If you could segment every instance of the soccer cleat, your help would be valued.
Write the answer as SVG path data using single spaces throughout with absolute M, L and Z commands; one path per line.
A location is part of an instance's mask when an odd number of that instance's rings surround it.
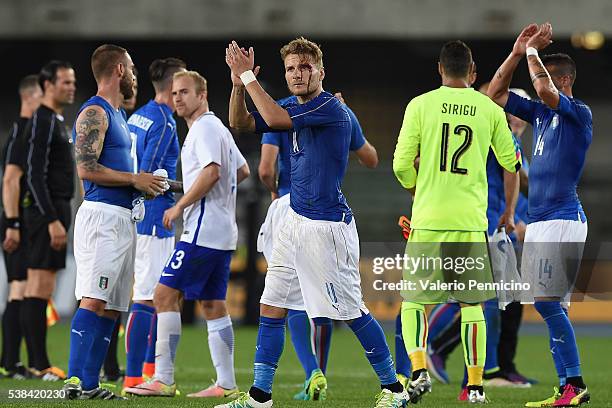
M 408 387 L 408 391 L 410 402 L 415 403 L 419 402 L 423 395 L 427 392 L 431 392 L 432 388 L 432 385 L 430 377 L 427 371 L 422 371 L 419 376 L 416 380 L 411 381 Z
M 312 372 L 308 380 L 305 381 L 303 390 L 299 394 L 294 395 L 294 399 L 305 400 L 318 401 L 322 401 L 326 399 L 327 386 L 327 382 L 326 378 L 320 369 L 316 369 L 312 371 Z
M 550 397 L 541 401 L 527 402 L 525 405 L 525 407 L 531 408 L 552 407 L 556 400 L 557 401 L 560 397 L 561 399 L 561 393 L 560 393 L 558 388 L 554 386 L 554 394 Z
M 111 391 L 106 388 L 100 386 L 88 391 L 82 391 L 82 392 L 78 399 L 83 400 L 128 400 L 125 397 L 116 395 Z
M 217 405 L 213 408 L 270 408 L 273 404 L 272 400 L 267 401 L 263 403 L 258 402 L 251 397 L 248 393 L 240 393 L 237 399 L 225 404 Z
M 438 354 L 434 353 L 429 354 L 429 352 L 426 356 L 427 360 L 427 367 L 431 373 L 431 376 L 441 383 L 444 384 L 449 384 L 450 380 L 445 368 L 445 359 Z
M 6 378 L 16 380 L 23 380 L 31 378 L 31 372 L 21 364 L 17 364 L 13 369 L 5 370 L 4 368 L 0 368 L 0 370 L 3 370 L 1 378 Z
M 74 376 L 64 381 L 64 385 L 62 389 L 64 393 L 64 398 L 70 400 L 78 399 L 81 395 L 83 391 L 80 379 Z
M 188 393 L 187 397 L 201 398 L 207 398 L 211 397 L 216 398 L 229 398 L 238 396 L 240 392 L 238 388 L 231 389 L 227 389 L 220 387 L 213 379 L 213 384 L 207 388 L 198 392 L 189 394 Z
M 382 389 L 380 393 L 376 395 L 375 408 L 394 408 L 405 407 L 409 400 L 409 397 L 406 391 L 399 393 L 394 393 L 387 389 Z
M 116 382 L 120 381 L 124 378 L 125 374 L 124 370 L 119 369 L 119 371 L 115 372 L 104 372 L 104 374 L 100 375 L 100 381 L 107 382 Z
M 465 402 L 468 401 L 468 393 L 469 395 L 468 389 L 467 387 L 463 387 L 461 391 L 457 398 L 458 402 L 459 401 Z
M 470 389 L 469 386 L 467 390 L 468 390 L 467 401 L 470 403 L 484 404 L 488 402 L 486 398 L 484 390 L 483 391 L 481 386 L 480 389 Z
M 488 387 L 495 387 L 518 388 L 527 388 L 531 387 L 531 384 L 527 382 L 521 382 L 515 381 L 517 382 L 512 381 L 505 376 L 499 372 L 497 372 L 491 375 L 486 375 L 485 373 L 484 380 L 484 385 Z
M 53 366 L 43 370 L 38 370 L 34 368 L 29 368 L 32 378 L 41 379 L 39 380 L 53 382 L 66 380 L 66 376 L 65 372 L 57 367 Z
M 158 380 L 154 379 L 152 380 L 133 387 L 128 387 L 123 389 L 122 393 L 130 395 L 143 396 L 153 396 L 174 397 L 177 393 L 176 384 L 167 385 Z
M 504 378 L 505 378 L 519 385 L 520 388 L 526 388 L 530 386 L 538 383 L 538 381 L 534 379 L 528 378 L 519 373 L 515 371 L 511 372 L 504 372 L 503 374 Z M 525 386 L 525 384 L 529 384 L 529 386 Z
M 552 407 L 571 407 L 578 406 L 584 403 L 588 403 L 590 400 L 590 395 L 587 388 L 582 389 L 571 385 L 567 383 L 561 396 L 553 403 Z
M 401 383 L 405 390 L 407 390 L 410 382 L 410 378 L 400 373 L 397 373 L 397 378 L 400 383 Z

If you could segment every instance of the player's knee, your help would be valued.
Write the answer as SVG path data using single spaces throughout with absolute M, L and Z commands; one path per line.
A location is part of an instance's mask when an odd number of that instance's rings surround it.
M 179 311 L 179 300 L 180 292 L 177 290 L 169 287 L 162 284 L 158 284 L 155 289 L 153 303 L 155 307 L 157 313 L 172 311 Z
M 26 281 L 12 281 L 10 284 L 8 299 L 10 301 L 18 300 L 23 300 L 25 294 L 26 286 Z
M 206 320 L 212 320 L 220 318 L 225 316 L 229 313 L 227 313 L 226 305 L 225 301 L 215 300 L 204 300 L 199 302 L 202 308 L 204 316 Z
M 79 306 L 81 309 L 85 309 L 91 311 L 95 313 L 99 316 L 103 316 L 105 313 L 106 302 L 102 300 L 98 299 L 90 298 L 86 298 L 82 298 Z
M 39 269 L 35 269 L 33 270 L 28 270 L 28 277 L 24 295 L 27 297 L 35 297 L 45 299 L 49 299 L 52 295 L 55 288 L 55 271 Z
M 534 307 L 543 318 L 546 318 L 558 314 L 563 314 L 563 309 L 562 311 L 561 305 L 559 301 L 552 301 L 548 300 L 546 301 L 538 301 L 534 302 Z
M 264 317 L 275 318 L 282 318 L 286 317 L 287 313 L 287 310 L 279 307 L 262 304 L 260 306 L 260 315 Z

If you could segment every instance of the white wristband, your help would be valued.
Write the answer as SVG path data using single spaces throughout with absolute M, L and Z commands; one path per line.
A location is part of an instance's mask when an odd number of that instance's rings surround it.
M 538 50 L 536 48 L 532 47 L 528 47 L 526 50 L 526 56 L 538 56 Z
M 249 71 L 246 71 L 240 75 L 240 78 L 243 83 L 244 86 L 246 86 L 250 83 L 254 81 L 256 81 L 256 77 L 252 70 L 247 70 Z

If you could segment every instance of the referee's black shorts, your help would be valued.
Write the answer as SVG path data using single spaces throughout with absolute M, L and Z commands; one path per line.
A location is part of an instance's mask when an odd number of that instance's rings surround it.
M 20 226 L 20 244 L 14 252 L 10 253 L 3 251 L 4 262 L 8 280 L 8 282 L 17 281 L 23 281 L 27 280 L 27 235 L 23 220 Z M 6 220 L 3 215 L 0 222 L 0 246 L 3 243 L 6 235 Z
M 28 249 L 27 264 L 28 268 L 35 269 L 40 269 L 57 270 L 65 268 L 66 262 L 66 246 L 64 249 L 57 251 L 51 248 L 48 227 L 49 223 L 47 219 L 39 210 L 37 205 L 33 204 L 24 209 L 24 217 L 26 228 L 28 235 L 27 245 Z M 71 206 L 70 199 L 54 199 L 53 201 L 59 220 L 68 232 L 71 224 Z

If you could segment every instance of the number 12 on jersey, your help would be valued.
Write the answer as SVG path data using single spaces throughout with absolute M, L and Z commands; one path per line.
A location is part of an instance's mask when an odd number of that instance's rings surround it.
M 450 172 L 452 173 L 464 175 L 468 173 L 468 169 L 459 167 L 459 160 L 471 145 L 473 137 L 473 131 L 468 125 L 457 125 L 454 129 L 453 134 L 459 136 L 463 135 L 464 139 L 463 142 L 453 154 L 451 159 Z M 450 135 L 450 124 L 445 122 L 442 126 L 441 148 L 440 155 L 440 171 L 444 172 L 447 168 L 448 154 L 448 147 Z

